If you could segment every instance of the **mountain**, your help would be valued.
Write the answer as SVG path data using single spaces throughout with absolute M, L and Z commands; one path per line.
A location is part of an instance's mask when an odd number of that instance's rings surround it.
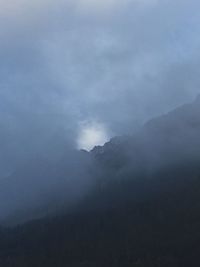
M 152 179 L 155 177 L 161 177 L 160 173 L 175 169 L 183 172 L 194 173 L 199 171 L 200 151 L 200 96 L 193 102 L 182 106 L 164 115 L 147 122 L 143 127 L 131 136 L 115 137 L 103 146 L 96 147 L 89 153 L 85 151 L 66 151 L 62 158 L 54 162 L 37 156 L 16 170 L 13 174 L 6 178 L 0 180 L 0 221 L 12 223 L 38 218 L 68 209 L 73 209 L 81 202 L 80 206 L 85 205 L 85 202 L 90 201 L 90 195 L 95 197 L 99 196 L 99 204 L 92 201 L 94 208 L 103 206 L 101 193 L 109 195 L 106 191 L 115 188 L 116 202 L 124 202 L 124 197 L 118 198 L 117 190 L 121 191 L 120 186 L 124 183 L 126 187 L 130 181 L 134 180 L 134 188 L 128 189 L 132 192 L 126 196 L 133 195 L 137 199 L 149 194 L 154 189 L 142 190 L 143 185 L 145 184 L 144 179 Z M 107 201 L 103 201 L 107 205 Z
M 82 151 L 68 154 L 68 160 L 64 157 L 62 161 L 52 165 L 39 161 L 33 160 L 33 166 L 26 165 L 26 171 L 22 169 L 7 181 L 7 188 L 5 181 L 0 188 L 0 195 L 9 199 L 15 188 L 13 182 L 17 183 L 21 179 L 16 194 L 18 198 L 24 188 L 29 189 L 26 195 L 21 195 L 22 199 L 19 205 L 27 201 L 29 194 L 34 201 L 37 195 L 37 205 L 33 205 L 37 216 L 39 204 L 43 207 L 40 217 L 48 207 L 50 211 L 45 218 L 32 221 L 14 228 L 0 228 L 0 265 L 6 267 L 28 266 L 33 267 L 45 266 L 74 267 L 84 266 L 147 267 L 195 267 L 200 265 L 199 255 L 200 251 L 200 166 L 200 96 L 194 102 L 180 107 L 169 113 L 149 121 L 137 132 L 131 136 L 116 137 L 103 146 L 94 148 L 90 153 Z M 31 201 L 25 208 L 24 217 L 30 208 L 30 215 L 33 211 Z M 69 208 L 68 204 L 69 199 L 77 199 Z M 66 192 L 70 192 L 75 197 L 71 198 L 66 197 Z M 42 197 L 46 191 L 50 192 L 44 201 Z M 6 204 L 1 204 L 1 208 L 6 209 Z M 79 184 L 86 179 L 88 183 Z M 48 203 L 50 195 L 53 201 Z M 10 206 L 15 202 L 11 198 Z M 65 180 L 70 175 L 73 179 Z M 56 204 L 52 209 L 52 203 Z M 59 212 L 55 214 L 57 207 Z M 69 181 L 73 181 L 72 185 Z
M 157 169 L 168 164 L 173 164 L 178 161 L 182 162 L 183 160 L 188 161 L 199 159 L 200 153 L 200 141 L 199 137 L 200 129 L 200 96 L 192 103 L 186 104 L 164 115 L 147 122 L 138 132 L 131 136 L 114 138 L 102 147 L 95 147 L 92 151 L 95 157 L 101 159 L 109 165 L 116 167 L 118 160 L 123 169 L 125 163 L 131 162 L 129 163 L 136 168 L 141 162 L 142 168 L 149 169 Z M 124 158 L 124 163 L 121 159 Z

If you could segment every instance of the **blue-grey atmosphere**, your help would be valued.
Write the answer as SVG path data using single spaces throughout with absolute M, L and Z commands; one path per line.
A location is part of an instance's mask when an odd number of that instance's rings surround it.
M 9 0 L 0 2 L 0 113 L 1 175 L 8 175 L 12 168 L 12 163 L 49 149 L 48 153 L 52 153 L 59 146 L 82 148 L 89 150 L 95 145 L 102 144 L 113 136 L 132 133 L 148 119 L 167 112 L 177 106 L 194 99 L 199 91 L 200 81 L 199 64 L 200 30 L 199 1 L 195 0 L 106 0 L 60 0 L 56 1 L 48 0 L 39 1 L 33 0 Z

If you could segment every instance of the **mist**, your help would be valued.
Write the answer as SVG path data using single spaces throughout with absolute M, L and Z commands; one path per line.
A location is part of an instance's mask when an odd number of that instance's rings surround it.
M 85 149 L 89 150 L 96 145 L 101 145 L 112 137 L 122 135 L 131 135 L 150 119 L 165 113 L 184 103 L 192 101 L 199 92 L 200 79 L 199 70 L 200 21 L 199 12 L 200 4 L 197 0 L 187 1 L 141 0 L 125 1 L 59 0 L 55 2 L 50 0 L 36 1 L 15 0 L 0 3 L 0 35 L 1 39 L 0 50 L 0 144 L 1 148 L 0 161 L 0 178 L 4 180 L 16 174 L 23 166 L 27 166 L 36 159 L 56 165 L 60 161 L 70 162 L 72 150 Z M 79 196 L 80 188 L 89 188 L 91 179 L 83 172 L 82 178 L 77 172 L 70 181 L 69 191 L 74 191 L 73 199 Z M 68 176 L 78 168 L 83 169 L 78 159 L 73 170 L 72 163 L 68 163 L 65 172 Z M 41 178 L 35 187 L 38 191 L 42 183 L 48 185 L 49 181 L 46 174 L 45 182 Z M 26 196 L 23 200 L 15 201 L 17 207 L 21 207 L 21 203 L 25 203 Z M 4 205 L 3 210 L 9 213 L 9 205 Z M 17 187 L 13 184 L 13 191 L 18 191 Z M 59 194 L 56 188 L 54 195 Z M 12 201 L 10 207 L 15 208 Z M 54 177 L 54 183 L 59 180 Z M 2 201 L 7 198 L 2 195 Z M 33 193 L 34 200 L 37 194 Z M 46 187 L 51 191 L 52 187 Z M 19 192 L 23 189 L 23 184 Z

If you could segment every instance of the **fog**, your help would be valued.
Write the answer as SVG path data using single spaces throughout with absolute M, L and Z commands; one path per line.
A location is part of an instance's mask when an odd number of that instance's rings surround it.
M 200 76 L 199 70 L 200 20 L 199 13 L 200 3 L 196 0 L 187 1 L 138 0 L 115 1 L 81 0 L 36 1 L 16 0 L 0 2 L 0 35 L 1 39 L 0 50 L 0 143 L 1 147 L 0 162 L 0 178 L 4 179 L 29 162 L 41 158 L 54 163 L 61 160 L 70 158 L 72 149 L 90 149 L 95 145 L 102 144 L 114 136 L 133 133 L 142 125 L 151 118 L 165 113 L 182 104 L 191 101 L 199 92 Z

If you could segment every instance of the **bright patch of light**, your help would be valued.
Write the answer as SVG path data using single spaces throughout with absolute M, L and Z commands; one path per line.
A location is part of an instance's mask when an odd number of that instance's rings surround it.
M 109 138 L 107 132 L 105 128 L 102 124 L 91 122 L 93 123 L 83 123 L 81 126 L 80 132 L 77 143 L 78 149 L 84 149 L 89 151 L 90 150 L 94 147 L 98 145 L 102 145 L 106 142 L 107 142 Z

